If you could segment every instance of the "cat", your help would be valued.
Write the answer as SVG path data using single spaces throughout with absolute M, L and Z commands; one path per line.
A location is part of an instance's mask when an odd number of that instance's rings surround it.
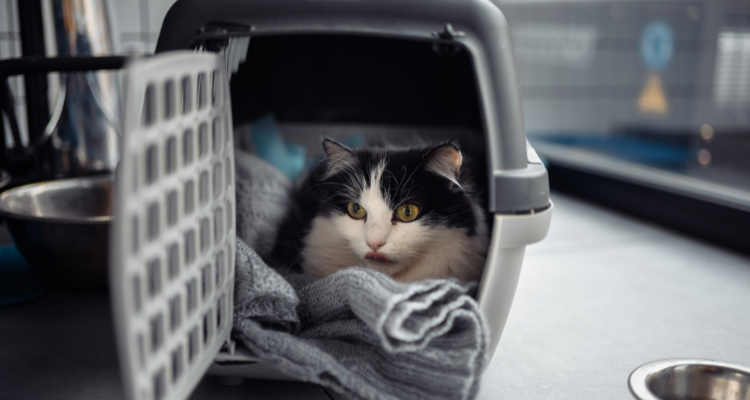
M 489 243 L 488 221 L 470 172 L 463 168 L 464 158 L 456 142 L 447 142 L 428 147 L 395 149 L 377 148 L 351 149 L 331 139 L 324 139 L 322 145 L 327 157 L 313 169 L 297 188 L 295 200 L 298 206 L 279 239 L 278 254 L 288 256 L 291 250 L 296 253 L 302 272 L 317 277 L 324 277 L 344 268 L 356 266 L 377 270 L 399 281 L 408 282 L 434 278 L 457 278 L 464 281 L 475 281 L 481 278 Z

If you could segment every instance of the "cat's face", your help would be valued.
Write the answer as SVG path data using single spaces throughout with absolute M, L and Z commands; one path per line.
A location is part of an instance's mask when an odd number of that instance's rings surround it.
M 467 252 L 479 253 L 483 259 L 482 245 L 486 247 L 477 230 L 486 231 L 480 209 L 473 203 L 460 179 L 461 155 L 455 145 L 449 144 L 423 149 L 391 150 L 351 150 L 331 141 L 324 141 L 324 147 L 328 156 L 327 167 L 320 185 L 323 197 L 320 209 L 306 238 L 302 264 L 306 272 L 321 276 L 349 266 L 361 266 L 374 269 L 403 280 L 457 276 L 468 280 L 477 275 L 463 271 Z

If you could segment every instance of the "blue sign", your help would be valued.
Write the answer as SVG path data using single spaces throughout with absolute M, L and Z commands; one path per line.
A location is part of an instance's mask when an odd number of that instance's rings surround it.
M 664 69 L 672 59 L 674 51 L 674 38 L 672 30 L 666 22 L 659 20 L 654 20 L 645 25 L 642 35 L 640 45 L 641 56 L 645 64 L 649 69 L 658 71 Z

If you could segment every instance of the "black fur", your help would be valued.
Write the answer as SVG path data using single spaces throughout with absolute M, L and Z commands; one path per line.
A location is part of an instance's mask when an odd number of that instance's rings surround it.
M 282 226 L 275 256 L 291 261 L 290 255 L 296 257 L 302 245 L 302 240 L 309 229 L 312 221 L 318 213 L 333 214 L 347 214 L 347 203 L 358 200 L 352 196 L 363 191 L 362 182 L 356 176 L 364 176 L 364 184 L 370 186 L 371 173 L 381 161 L 385 159 L 385 168 L 381 178 L 380 187 L 392 210 L 403 204 L 415 204 L 420 210 L 417 220 L 427 225 L 440 225 L 452 228 L 463 228 L 469 236 L 476 235 L 479 215 L 475 214 L 474 204 L 484 205 L 482 192 L 475 183 L 476 170 L 469 160 L 464 156 L 462 165 L 456 178 L 460 186 L 427 170 L 425 166 L 433 151 L 443 146 L 451 146 L 458 150 L 458 144 L 454 142 L 442 143 L 432 147 L 399 149 L 383 149 L 373 148 L 349 149 L 329 139 L 325 139 L 324 144 L 339 146 L 346 151 L 350 161 L 354 160 L 353 166 L 337 172 L 331 176 L 327 176 L 330 166 L 330 158 L 325 159 L 304 177 L 294 193 L 294 200 L 298 207 Z M 396 220 L 394 214 L 394 223 L 407 223 Z M 359 175 L 352 174 L 354 169 Z

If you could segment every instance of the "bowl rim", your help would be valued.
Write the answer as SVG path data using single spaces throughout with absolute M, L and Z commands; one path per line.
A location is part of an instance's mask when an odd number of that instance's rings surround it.
M 72 183 L 86 182 L 89 186 L 93 186 L 98 183 L 111 180 L 114 184 L 114 173 L 107 174 L 78 177 L 55 180 L 37 182 L 24 185 L 13 188 L 0 193 L 0 215 L 7 220 L 19 220 L 44 223 L 79 224 L 106 224 L 110 222 L 114 219 L 114 215 L 106 216 L 76 217 L 78 218 L 34 216 L 14 212 L 5 208 L 5 199 L 15 193 L 32 190 L 36 187 L 44 185 L 55 186 L 68 186 Z
M 637 399 L 642 400 L 662 400 L 653 393 L 648 387 L 649 377 L 655 373 L 669 368 L 684 365 L 719 367 L 725 369 L 735 370 L 741 372 L 750 376 L 750 368 L 741 365 L 707 359 L 691 358 L 674 358 L 650 362 L 640 366 L 631 373 L 628 379 L 628 386 L 632 395 Z

